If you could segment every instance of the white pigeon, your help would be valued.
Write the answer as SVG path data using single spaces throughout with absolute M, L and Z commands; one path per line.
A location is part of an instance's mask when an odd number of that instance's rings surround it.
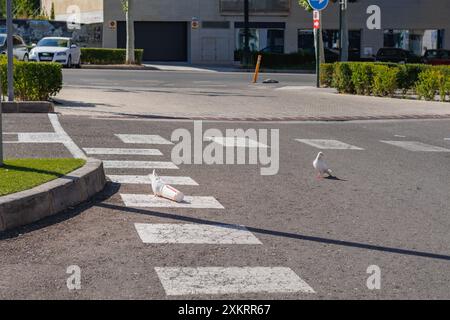
M 321 152 L 319 152 L 316 158 L 313 163 L 314 168 L 318 173 L 318 177 L 321 178 L 325 175 L 323 174 L 328 174 L 331 178 L 332 176 L 332 170 L 330 170 L 324 160 L 324 154 Z

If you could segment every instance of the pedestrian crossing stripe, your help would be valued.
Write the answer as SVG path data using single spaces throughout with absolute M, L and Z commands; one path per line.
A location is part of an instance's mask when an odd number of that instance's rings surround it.
M 135 223 L 135 227 L 143 243 L 152 244 L 233 244 L 240 244 L 257 245 L 262 244 L 255 236 L 244 227 L 235 225 L 215 224 L 217 225 L 195 224 L 151 224 Z
M 450 152 L 450 149 L 448 149 L 423 143 L 415 141 L 379 141 L 383 143 L 384 143 L 405 149 L 409 151 L 416 152 Z
M 139 155 L 158 156 L 162 156 L 163 154 L 157 149 L 137 149 L 115 148 L 83 148 L 86 153 L 92 155 Z
M 225 209 L 214 197 L 194 196 L 185 196 L 183 202 L 179 203 L 163 198 L 148 194 L 121 194 L 121 197 L 126 207 L 145 208 L 175 208 L 198 209 Z
M 126 184 L 151 184 L 151 180 L 149 175 L 106 175 L 110 180 L 115 183 Z M 175 185 L 198 186 L 198 183 L 190 177 L 178 176 L 159 176 L 166 184 Z
M 311 294 L 316 292 L 290 268 L 278 267 L 199 267 L 195 268 L 191 267 L 156 267 L 155 270 L 167 295 L 172 296 L 201 295 L 249 294 L 254 293 L 300 293 Z
M 166 145 L 170 145 L 174 144 L 170 141 L 169 141 L 158 135 L 149 135 L 129 134 L 116 134 L 117 137 L 123 141 L 121 142 L 132 144 L 149 144 Z
M 148 161 L 122 161 L 104 160 L 103 163 L 105 169 L 109 168 L 124 169 L 179 169 L 174 163 L 170 162 Z
M 251 148 L 267 148 L 269 147 L 265 144 L 249 138 L 247 137 L 206 137 L 207 140 L 214 142 L 221 145 L 225 147 L 230 147 Z
M 314 147 L 319 149 L 326 150 L 324 149 L 335 150 L 363 150 L 365 149 L 359 147 L 342 142 L 337 140 L 317 139 L 294 139 L 297 141 Z

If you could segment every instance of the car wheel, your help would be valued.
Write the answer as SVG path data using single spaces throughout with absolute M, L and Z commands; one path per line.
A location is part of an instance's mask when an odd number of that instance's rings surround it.
M 28 62 L 29 60 L 28 54 L 25 54 L 23 58 L 24 63 L 25 62 Z
M 72 68 L 72 60 L 71 56 L 69 56 L 67 61 L 66 68 L 70 68 L 68 69 Z

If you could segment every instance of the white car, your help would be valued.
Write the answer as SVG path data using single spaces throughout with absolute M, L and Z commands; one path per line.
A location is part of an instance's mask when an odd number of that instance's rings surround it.
M 28 61 L 29 58 L 28 49 L 25 43 L 21 37 L 17 35 L 13 35 L 13 54 L 16 59 L 23 61 Z M 6 55 L 7 53 L 7 35 L 5 34 L 0 34 L 0 51 L 2 55 Z
M 37 45 L 33 45 L 29 55 L 29 60 L 39 62 L 54 62 L 63 64 L 65 67 L 70 68 L 74 66 L 80 68 L 81 66 L 81 51 L 79 47 L 69 38 L 59 37 L 46 37 L 39 41 Z

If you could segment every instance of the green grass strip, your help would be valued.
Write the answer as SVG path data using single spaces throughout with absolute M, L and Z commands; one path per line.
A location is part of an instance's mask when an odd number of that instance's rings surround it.
M 0 168 L 0 196 L 6 195 L 30 189 L 63 176 L 83 166 L 86 161 L 81 159 L 9 159 L 4 162 L 4 166 Z

